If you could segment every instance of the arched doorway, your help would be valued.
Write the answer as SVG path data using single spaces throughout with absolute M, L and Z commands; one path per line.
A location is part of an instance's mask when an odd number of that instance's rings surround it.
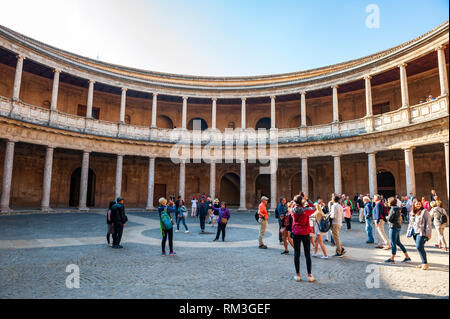
M 256 130 L 261 129 L 265 129 L 269 130 L 271 127 L 271 119 L 269 118 L 261 118 L 257 123 L 255 127 Z
M 302 188 L 301 172 L 299 172 L 291 178 L 291 199 L 292 199 L 302 191 L 301 186 Z M 315 198 L 313 180 L 311 176 L 309 174 L 308 179 L 308 186 L 309 190 L 308 191 L 308 195 L 311 200 L 315 201 Z
M 238 206 L 240 203 L 240 178 L 237 174 L 233 173 L 227 173 L 222 177 L 220 185 L 220 195 L 219 197 L 221 201 L 225 201 L 229 205 L 234 206 Z
M 256 200 L 258 204 L 262 196 L 265 196 L 269 198 L 271 197 L 271 186 L 270 175 L 266 174 L 262 175 L 259 175 L 256 180 L 255 184 Z
M 206 121 L 204 119 L 200 118 L 194 118 L 190 120 L 187 127 L 188 130 L 194 130 L 194 124 L 195 122 L 195 127 L 197 130 L 200 126 L 200 130 L 203 131 L 204 131 L 208 129 L 208 125 Z
M 71 176 L 70 185 L 70 190 L 69 207 L 77 207 L 79 203 L 80 188 L 81 174 L 81 167 L 75 169 Z M 89 208 L 95 206 L 95 190 L 96 176 L 93 170 L 89 167 L 88 179 L 87 200 L 86 204 Z
M 174 127 L 173 122 L 169 117 L 162 115 L 161 115 L 157 117 L 157 123 L 156 123 L 158 128 L 169 129 L 173 129 Z
M 379 194 L 384 196 L 384 198 L 388 198 L 396 195 L 395 186 L 395 179 L 392 173 L 391 173 L 387 171 L 382 171 L 377 173 L 377 180 L 378 192 Z

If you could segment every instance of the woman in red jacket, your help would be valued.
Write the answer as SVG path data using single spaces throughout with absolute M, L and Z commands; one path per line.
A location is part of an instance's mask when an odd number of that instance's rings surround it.
M 303 243 L 308 273 L 308 282 L 314 282 L 315 280 L 311 273 L 311 267 L 312 269 L 311 260 L 310 247 L 311 243 L 310 238 L 311 228 L 309 218 L 315 211 L 313 206 L 306 197 L 298 195 L 294 199 L 295 205 L 292 216 L 292 233 L 294 244 L 294 262 L 297 275 L 294 277 L 297 282 L 301 282 L 300 271 L 300 257 L 301 243 Z

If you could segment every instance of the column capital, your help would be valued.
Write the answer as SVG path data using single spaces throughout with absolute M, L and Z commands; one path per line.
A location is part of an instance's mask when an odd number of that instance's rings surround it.
M 97 82 L 94 80 L 88 80 L 88 81 L 90 85 L 93 85 Z
M 121 89 L 122 92 L 127 92 L 128 89 L 124 87 L 122 88 Z
M 83 154 L 90 154 L 92 151 L 93 150 L 82 150 Z
M 412 147 L 403 147 L 402 149 L 406 152 L 411 152 L 416 148 L 414 147 L 410 146 Z
M 301 91 L 300 90 L 300 95 L 305 95 L 306 96 L 307 95 L 307 91 L 303 91 L 305 90 Z
M 16 58 L 20 60 L 24 60 L 27 58 L 22 54 L 17 54 Z
M 399 66 L 397 67 L 402 68 L 406 68 L 407 64 L 408 63 L 401 63 L 397 65 Z
M 189 98 L 190 97 L 184 96 L 181 98 L 185 101 L 187 101 Z
M 61 70 L 62 69 L 57 68 L 53 69 L 53 72 L 56 73 L 60 73 L 63 71 Z
M 275 100 L 277 98 L 275 97 L 277 96 L 274 95 L 270 96 L 271 101 L 272 100 Z
M 153 92 L 153 98 L 157 98 L 159 94 L 155 92 L 154 94 Z
M 53 145 L 46 145 L 46 148 L 49 149 L 55 150 L 53 149 L 57 148 Z
M 214 102 L 217 102 L 218 98 L 214 97 L 210 99 Z
M 449 141 L 445 141 L 447 142 L 443 142 L 444 146 L 447 146 L 448 148 L 449 144 Z
M 243 102 L 244 102 L 248 99 L 246 97 L 242 97 L 241 100 Z
M 335 158 L 341 158 L 342 156 L 342 154 L 332 154 L 332 157 Z
M 339 87 L 339 85 L 335 84 L 336 85 L 332 85 L 331 88 L 334 89 L 338 89 Z
M 445 44 L 440 44 L 442 45 L 439 45 L 435 47 L 435 51 L 443 50 L 447 47 L 446 46 Z
M 374 77 L 373 76 L 368 74 L 369 75 L 365 75 L 364 78 L 363 76 L 364 80 L 370 80 Z
M 369 156 L 372 155 L 376 155 L 377 153 L 377 151 L 369 151 L 367 152 L 366 152 Z

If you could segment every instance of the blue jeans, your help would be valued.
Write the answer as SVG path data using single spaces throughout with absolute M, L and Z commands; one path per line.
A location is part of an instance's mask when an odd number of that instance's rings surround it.
M 402 243 L 400 241 L 400 233 L 401 229 L 395 228 L 390 228 L 389 231 L 389 237 L 392 247 L 392 255 L 394 255 L 395 257 L 397 250 L 397 246 L 401 249 L 403 253 L 407 253 L 406 249 Z
M 372 243 L 374 243 L 373 231 L 372 224 L 373 219 L 368 217 L 366 219 L 366 232 L 368 236 L 368 241 Z
M 181 220 L 187 232 L 188 228 L 186 224 L 185 219 L 183 215 L 184 214 L 180 214 L 178 218 L 177 225 L 177 230 L 179 230 L 180 226 L 180 224 Z
M 420 235 L 416 235 L 415 239 L 416 243 L 416 247 L 418 251 L 423 264 L 427 264 L 427 258 L 426 253 L 424 248 L 425 244 L 425 239 L 426 237 Z

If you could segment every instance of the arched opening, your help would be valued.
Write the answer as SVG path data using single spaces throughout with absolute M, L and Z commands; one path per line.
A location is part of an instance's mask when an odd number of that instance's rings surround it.
M 291 199 L 292 199 L 302 191 L 304 191 L 300 188 L 302 187 L 301 172 L 299 172 L 291 178 Z M 313 180 L 311 176 L 309 174 L 308 179 L 308 189 L 309 187 L 308 194 L 309 198 L 314 201 L 315 199 Z
M 75 169 L 71 176 L 70 185 L 70 191 L 69 206 L 74 207 L 78 206 L 79 202 L 80 189 L 81 175 L 81 167 Z M 91 207 L 95 206 L 95 190 L 96 176 L 93 170 L 89 168 L 88 178 L 87 201 L 86 206 Z
M 296 128 L 301 126 L 301 115 L 299 115 L 291 119 L 291 121 L 289 123 L 289 128 Z M 312 126 L 312 123 L 311 119 L 307 116 L 306 118 L 306 122 L 307 126 Z
M 159 115 L 157 118 L 157 124 L 156 122 L 157 127 L 165 129 L 174 129 L 173 122 L 169 117 L 163 115 Z
M 207 123 L 204 119 L 200 118 L 194 118 L 189 121 L 188 126 L 187 125 L 188 130 L 194 130 L 194 125 L 196 130 L 200 128 L 201 131 L 204 131 L 208 129 L 208 125 Z
M 255 185 L 256 197 L 256 201 L 258 204 L 262 196 L 265 196 L 269 198 L 271 197 L 271 185 L 270 176 L 269 174 L 265 174 L 263 175 L 259 175 L 256 180 Z
M 240 178 L 237 174 L 233 173 L 227 173 L 222 177 L 220 185 L 220 195 L 219 197 L 221 201 L 225 201 L 229 205 L 234 206 L 238 206 L 240 203 Z
M 395 186 L 395 179 L 392 173 L 391 173 L 387 171 L 379 171 L 377 175 L 377 180 L 378 192 L 379 194 L 384 196 L 384 198 L 388 198 L 396 195 Z
M 265 129 L 269 130 L 271 127 L 271 119 L 269 118 L 261 118 L 257 123 L 255 127 L 256 130 L 261 129 Z

